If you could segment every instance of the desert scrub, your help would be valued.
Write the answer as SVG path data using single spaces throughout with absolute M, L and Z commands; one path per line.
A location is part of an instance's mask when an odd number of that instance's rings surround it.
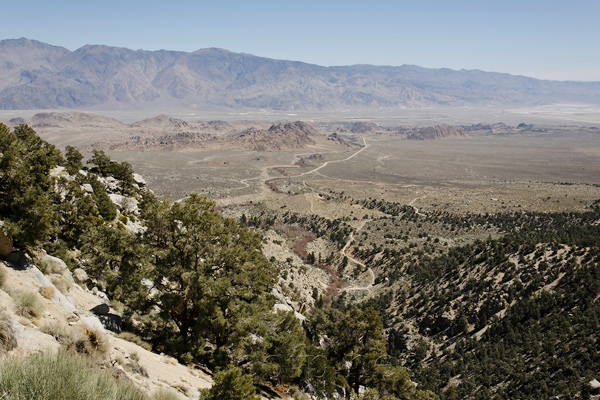
M 103 333 L 80 326 L 76 326 L 66 331 L 65 335 L 58 339 L 59 342 L 65 349 L 72 350 L 78 353 L 100 361 L 104 358 L 108 350 L 108 343 L 106 337 Z
M 23 292 L 16 295 L 15 298 L 16 313 L 20 316 L 28 318 L 36 318 L 42 315 L 44 310 L 44 306 L 40 297 L 37 293 L 31 292 Z
M 79 325 L 66 328 L 56 323 L 44 325 L 41 329 L 42 332 L 54 337 L 61 345 L 63 349 L 74 352 L 87 357 L 98 362 L 103 362 L 109 347 L 108 341 L 104 333 Z
M 0 355 L 13 349 L 17 346 L 17 341 L 15 332 L 12 323 L 11 319 L 5 314 L 3 310 L 0 310 Z
M 95 400 L 100 399 L 123 400 L 148 400 L 148 398 L 142 391 L 130 384 L 116 379 L 107 372 L 96 369 L 86 360 L 74 353 L 62 350 L 55 355 L 45 354 L 36 354 L 26 358 L 5 360 L 0 366 L 0 398 L 4 399 L 19 400 L 37 399 L 58 400 L 66 399 L 77 400 Z

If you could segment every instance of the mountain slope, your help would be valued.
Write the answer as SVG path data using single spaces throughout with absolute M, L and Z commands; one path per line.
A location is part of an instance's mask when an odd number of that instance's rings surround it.
M 576 102 L 600 103 L 600 83 L 544 81 L 520 76 L 471 70 L 429 69 L 408 65 L 397 67 L 365 65 L 326 67 L 294 61 L 276 60 L 214 48 L 200 50 L 190 53 L 171 51 L 144 51 L 98 45 L 87 45 L 74 51 L 28 39 L 0 40 L 0 109 L 35 109 L 101 107 L 107 109 L 148 109 L 169 106 L 187 109 L 211 107 L 245 108 L 263 108 L 281 110 L 306 110 L 415 107 L 439 105 L 455 106 L 474 105 L 513 105 Z

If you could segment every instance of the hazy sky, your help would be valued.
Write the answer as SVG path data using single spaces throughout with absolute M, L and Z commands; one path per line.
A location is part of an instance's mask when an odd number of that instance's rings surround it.
M 149 50 L 163 49 L 189 51 L 210 47 L 215 47 L 272 58 L 302 61 L 326 66 L 358 64 L 393 65 L 411 64 L 432 68 L 477 69 L 561 80 L 600 80 L 600 0 L 488 0 L 468 1 L 454 0 L 372 1 L 336 0 L 283 0 L 143 1 L 131 0 L 77 1 L 55 0 L 33 1 L 0 0 L 1 8 L 0 39 L 27 37 L 74 50 L 86 44 L 99 44 Z

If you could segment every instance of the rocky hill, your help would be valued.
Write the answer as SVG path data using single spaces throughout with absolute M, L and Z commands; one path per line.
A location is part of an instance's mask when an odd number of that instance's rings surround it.
M 315 128 L 307 123 L 300 121 L 290 123 L 272 125 L 268 130 L 262 130 L 250 129 L 242 132 L 236 135 L 232 138 L 232 142 L 237 144 L 243 148 L 256 151 L 266 151 L 300 149 L 315 143 L 311 137 L 320 134 Z
M 191 52 L 133 50 L 99 45 L 87 45 L 74 51 L 23 38 L 0 41 L 0 109 L 37 109 L 98 107 L 115 110 L 121 109 L 156 110 L 171 107 L 181 109 L 199 109 L 209 107 L 242 108 L 259 108 L 279 110 L 326 110 L 433 106 L 496 105 L 528 105 L 562 102 L 600 103 L 600 82 L 563 82 L 538 80 L 521 76 L 472 70 L 428 69 L 410 65 L 391 67 L 364 65 L 326 67 L 294 61 L 276 60 L 214 48 Z
M 356 122 L 349 129 L 351 133 L 372 133 L 380 130 L 380 128 L 376 123 L 370 122 Z
M 435 140 L 439 139 L 460 138 L 468 138 L 469 136 L 464 128 L 460 127 L 444 125 L 435 126 L 415 129 L 407 135 L 407 138 L 411 140 Z

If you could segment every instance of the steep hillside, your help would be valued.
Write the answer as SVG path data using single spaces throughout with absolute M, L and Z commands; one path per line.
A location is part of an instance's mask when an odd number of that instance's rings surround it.
M 211 107 L 272 109 L 277 110 L 326 110 L 413 107 L 440 105 L 449 106 L 480 105 L 531 105 L 561 102 L 584 102 L 596 104 L 600 103 L 600 83 L 543 81 L 527 77 L 473 70 L 428 69 L 415 66 L 385 67 L 366 65 L 325 67 L 294 61 L 276 60 L 214 48 L 189 53 L 170 51 L 144 51 L 90 44 L 72 52 L 62 48 L 27 39 L 0 40 L 0 109 L 33 109 L 101 107 L 105 109 L 136 109 L 143 110 L 173 107 L 188 109 Z

